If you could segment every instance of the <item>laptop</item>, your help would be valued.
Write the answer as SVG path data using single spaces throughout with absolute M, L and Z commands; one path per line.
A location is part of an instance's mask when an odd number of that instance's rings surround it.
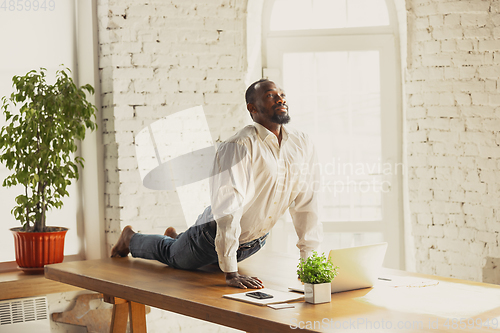
M 384 259 L 388 244 L 386 242 L 354 247 L 330 250 L 329 259 L 334 265 L 339 267 L 337 275 L 331 283 L 333 293 L 372 287 L 378 279 L 380 270 Z M 290 290 L 303 292 L 305 290 L 299 281 L 298 284 L 289 288 Z

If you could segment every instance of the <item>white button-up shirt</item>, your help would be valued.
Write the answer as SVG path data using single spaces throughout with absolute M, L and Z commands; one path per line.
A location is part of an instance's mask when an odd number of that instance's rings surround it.
M 319 185 L 319 172 L 315 170 L 317 166 L 315 150 L 309 137 L 298 131 L 282 126 L 282 139 L 280 147 L 277 137 L 262 125 L 255 123 L 244 128 L 219 146 L 212 171 L 211 184 L 211 206 L 198 218 L 197 225 L 213 219 L 217 222 L 217 232 L 215 242 L 220 268 L 225 272 L 237 272 L 236 252 L 239 245 L 261 237 L 271 230 L 277 221 L 289 207 L 298 239 L 297 245 L 303 258 L 307 258 L 319 245 L 322 239 L 322 226 L 318 219 L 317 192 Z

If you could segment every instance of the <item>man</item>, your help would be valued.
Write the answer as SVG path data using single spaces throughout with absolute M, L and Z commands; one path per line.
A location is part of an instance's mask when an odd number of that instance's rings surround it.
M 236 263 L 257 252 L 264 244 L 269 231 L 288 208 L 299 239 L 297 245 L 303 258 L 307 258 L 318 246 L 322 238 L 322 226 L 317 217 L 317 190 L 319 175 L 315 168 L 316 157 L 312 143 L 305 134 L 284 126 L 290 119 L 284 91 L 273 82 L 263 79 L 251 84 L 245 94 L 247 108 L 254 122 L 220 145 L 212 168 L 211 185 L 211 204 L 198 218 L 195 224 L 179 236 L 173 228 L 168 228 L 164 235 L 144 235 L 134 232 L 130 226 L 125 227 L 117 243 L 112 250 L 112 257 L 127 256 L 130 251 L 134 257 L 158 260 L 172 267 L 183 269 L 194 269 L 210 264 L 218 263 L 225 276 L 227 285 L 242 288 L 263 288 L 263 282 L 255 277 L 239 275 Z

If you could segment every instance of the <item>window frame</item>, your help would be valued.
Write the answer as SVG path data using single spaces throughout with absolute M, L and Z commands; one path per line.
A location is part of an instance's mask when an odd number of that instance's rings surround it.
M 385 239 L 389 241 L 389 249 L 383 266 L 399 269 L 405 267 L 403 223 L 403 206 L 402 193 L 404 168 L 402 162 L 402 99 L 398 35 L 392 8 L 388 2 L 388 8 L 391 25 L 387 26 L 329 29 L 292 30 L 284 31 L 270 31 L 269 26 L 274 0 L 265 1 L 263 10 L 262 53 L 263 77 L 272 77 L 277 83 L 282 85 L 282 64 L 283 54 L 289 52 L 320 52 L 376 50 L 380 52 L 381 95 L 382 153 L 382 163 L 389 163 L 398 166 L 398 173 L 390 176 L 384 176 L 384 180 L 391 181 L 391 192 L 383 194 L 382 205 L 382 221 L 354 222 L 334 222 L 322 221 L 325 233 L 333 232 L 337 233 L 346 232 L 382 232 Z M 288 235 L 295 232 L 292 223 L 278 222 L 271 236 L 271 246 L 275 251 L 286 247 L 286 240 L 278 234 Z

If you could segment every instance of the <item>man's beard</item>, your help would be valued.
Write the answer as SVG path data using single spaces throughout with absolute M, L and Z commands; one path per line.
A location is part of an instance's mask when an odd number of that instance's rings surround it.
M 279 124 L 287 124 L 291 119 L 288 113 L 283 114 L 279 115 L 276 113 L 274 113 L 271 118 L 270 120 L 274 123 Z

